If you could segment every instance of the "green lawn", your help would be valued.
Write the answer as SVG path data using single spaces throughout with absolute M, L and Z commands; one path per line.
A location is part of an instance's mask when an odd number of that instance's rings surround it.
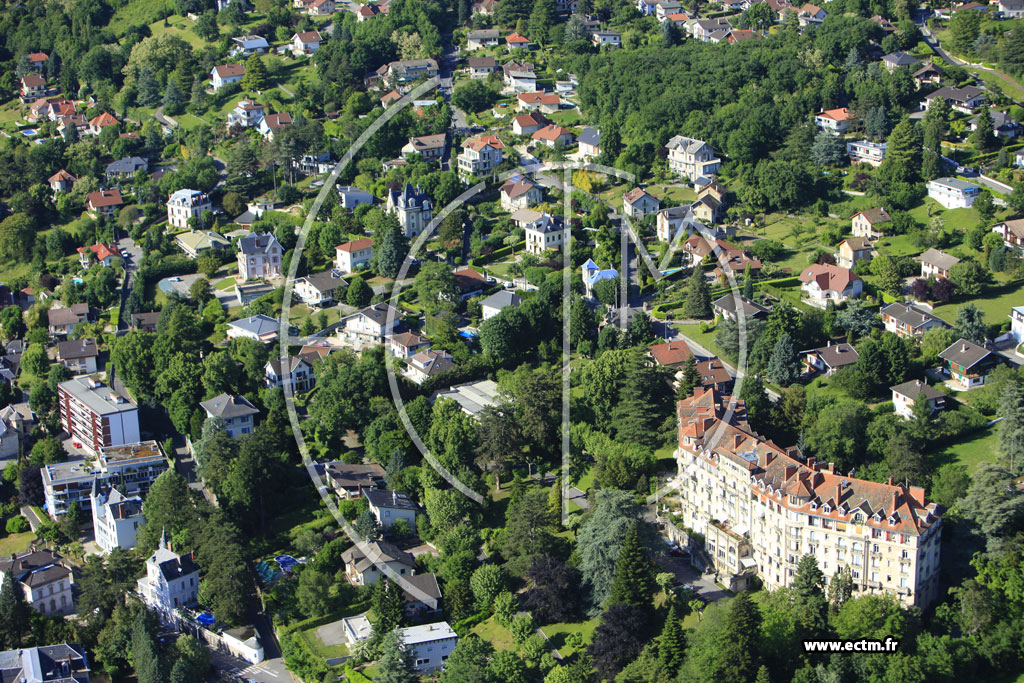
M 474 627 L 472 633 L 491 643 L 496 650 L 514 649 L 515 645 L 511 633 L 503 626 L 497 622 L 495 617 L 493 616 Z
M 572 653 L 572 649 L 566 645 L 565 638 L 572 633 L 581 633 L 583 637 L 583 646 L 589 645 L 593 639 L 594 631 L 600 622 L 600 616 L 585 621 L 576 623 L 561 623 L 549 625 L 542 627 L 544 634 L 548 637 L 550 645 L 564 656 L 568 656 Z
M 1024 300 L 1024 281 L 1014 286 L 987 292 L 977 296 L 971 297 L 970 302 L 978 306 L 983 312 L 986 322 L 990 324 L 997 324 L 1005 322 L 1008 318 L 1012 307 L 1021 305 Z M 934 314 L 950 322 L 955 320 L 957 310 L 968 302 L 961 301 L 959 302 L 942 304 L 935 307 Z
M 110 29 L 118 36 L 124 35 L 131 26 L 147 25 L 159 20 L 160 16 L 164 15 L 173 5 L 165 0 L 136 0 L 120 7 L 114 14 L 109 24 Z
M 945 222 L 947 228 L 966 230 L 976 225 L 979 219 L 976 210 L 972 208 L 960 209 L 946 209 L 932 198 L 926 197 L 922 205 L 910 210 L 909 213 L 917 222 L 928 225 L 934 216 L 940 216 Z
M 9 534 L 0 539 L 0 555 L 5 556 L 25 551 L 30 545 L 35 538 L 35 534 L 30 531 L 22 533 Z
M 166 34 L 176 36 L 188 43 L 195 49 L 200 49 L 204 47 L 208 44 L 195 33 L 193 29 L 194 23 L 185 17 L 173 16 L 167 19 L 168 26 L 165 26 L 163 20 L 152 22 L 149 26 L 151 32 L 154 37 Z
M 951 456 L 952 461 L 965 465 L 969 473 L 973 473 L 981 462 L 995 462 L 998 457 L 998 430 L 996 426 L 981 431 L 963 440 L 948 446 L 942 451 L 943 455 Z

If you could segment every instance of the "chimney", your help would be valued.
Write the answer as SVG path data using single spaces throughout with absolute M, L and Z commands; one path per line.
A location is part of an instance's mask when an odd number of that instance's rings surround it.
M 734 437 L 734 441 L 733 448 L 739 448 L 742 443 L 745 437 L 741 434 L 735 434 Z
M 797 465 L 787 465 L 785 469 L 784 475 L 784 479 L 788 481 L 795 474 L 798 469 Z
M 891 476 L 888 478 L 888 482 L 887 482 L 889 486 L 893 486 L 893 480 Z
M 766 453 L 766 466 L 770 465 L 775 460 L 776 456 L 775 451 L 768 450 Z
M 895 511 L 899 504 L 900 493 L 900 489 L 896 488 L 893 492 L 892 499 L 892 511 Z
M 919 505 L 923 507 L 926 505 L 925 496 L 925 491 L 923 487 L 918 487 L 911 486 L 909 489 L 909 494 L 914 501 Z
M 841 502 L 842 496 L 842 483 L 838 482 L 836 485 L 835 501 L 837 506 Z
M 828 470 L 829 472 L 834 474 L 835 471 L 834 462 L 829 462 L 828 465 Z
M 815 466 L 816 462 L 816 458 L 814 456 L 810 456 L 807 461 L 807 466 L 813 470 Z
M 965 343 L 961 345 L 961 352 L 966 352 L 968 349 L 967 344 Z

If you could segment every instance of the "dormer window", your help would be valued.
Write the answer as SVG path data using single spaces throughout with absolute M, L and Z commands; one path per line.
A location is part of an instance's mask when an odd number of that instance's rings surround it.
M 832 511 L 831 507 L 827 504 L 826 504 L 822 506 L 822 511 L 826 513 L 830 513 Z
M 810 509 L 812 510 L 816 510 L 818 506 L 817 506 L 816 502 L 812 501 L 811 501 L 810 505 Z

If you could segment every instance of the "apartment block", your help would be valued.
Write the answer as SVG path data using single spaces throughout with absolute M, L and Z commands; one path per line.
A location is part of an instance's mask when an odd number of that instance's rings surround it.
M 712 389 L 698 388 L 693 396 L 678 403 L 679 445 L 676 454 L 683 523 L 705 537 L 704 551 L 723 584 L 736 591 L 747 587 L 756 575 L 768 589 L 790 586 L 802 555 L 813 555 L 827 580 L 845 568 L 851 569 L 856 594 L 892 594 L 905 604 L 925 607 L 938 596 L 942 508 L 925 500 L 923 488 L 862 480 L 836 472 L 834 466 L 803 457 L 797 448 L 782 449 L 754 432 L 746 421 L 743 402 L 737 400 L 730 411 L 731 398 Z
M 140 434 L 137 404 L 127 393 L 105 385 L 98 375 L 81 375 L 58 385 L 58 405 L 63 429 L 75 439 L 86 452 L 94 455 L 107 446 L 116 446 L 140 441 Z

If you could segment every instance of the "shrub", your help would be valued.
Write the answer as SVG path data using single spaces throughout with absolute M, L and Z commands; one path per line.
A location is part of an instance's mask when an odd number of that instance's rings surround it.
M 19 515 L 14 517 L 9 518 L 6 523 L 6 531 L 9 533 L 23 533 L 29 530 L 30 526 L 27 520 L 23 516 Z

